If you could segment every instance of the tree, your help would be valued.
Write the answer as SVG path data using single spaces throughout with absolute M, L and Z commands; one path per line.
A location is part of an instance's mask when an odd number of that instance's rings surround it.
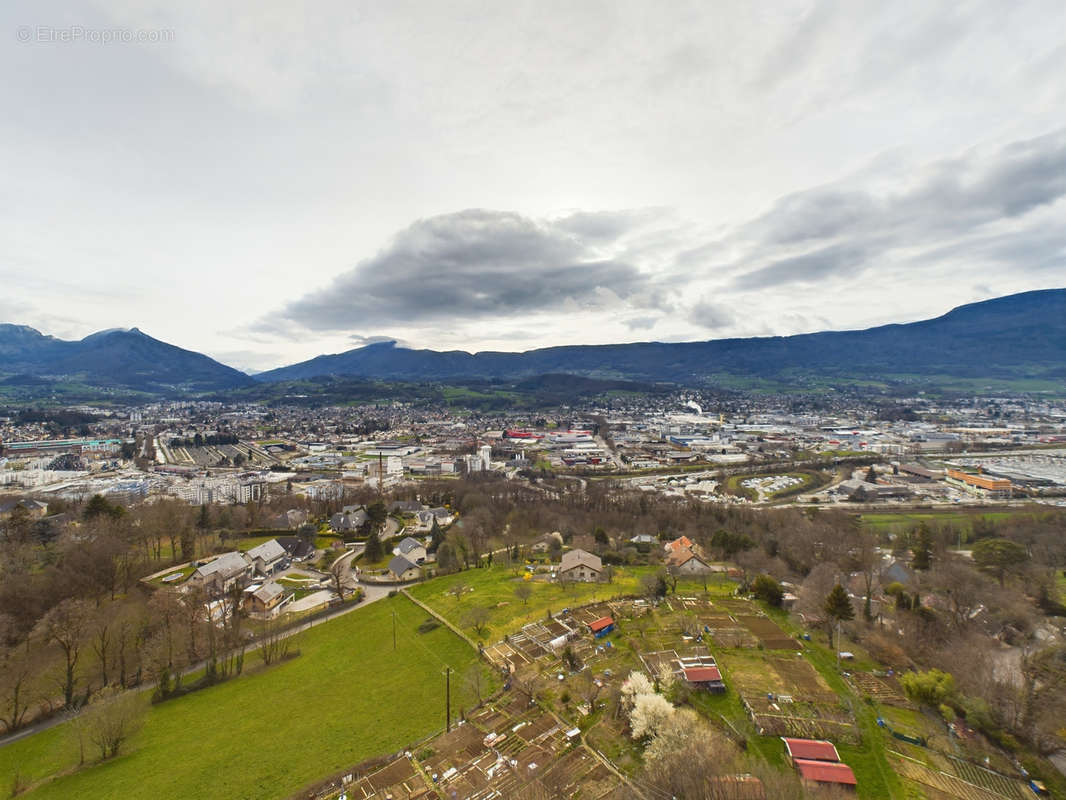
M 516 586 L 514 593 L 523 603 L 523 605 L 527 605 L 530 598 L 532 596 L 533 590 L 532 586 L 527 582 L 523 581 Z
M 827 619 L 831 624 L 854 619 L 854 611 L 849 597 L 843 586 L 837 583 L 825 598 L 823 609 Z
M 364 554 L 364 561 L 368 563 L 375 563 L 381 560 L 383 556 L 383 548 L 376 528 L 372 528 L 366 543 Z
M 430 543 L 426 550 L 428 554 L 436 553 L 440 546 L 444 541 L 445 536 L 435 516 L 430 531 Z
M 667 584 L 665 575 L 662 571 L 652 574 L 646 574 L 641 577 L 640 581 L 642 592 L 648 597 L 652 599 L 660 599 L 665 597 L 667 593 Z
M 780 607 L 783 597 L 783 590 L 780 584 L 770 575 L 762 574 L 757 576 L 751 583 L 750 588 L 756 598 L 774 607 Z
M 491 617 L 491 612 L 489 608 L 482 606 L 476 606 L 469 609 L 464 616 L 464 625 L 473 629 L 480 637 L 483 633 Z
M 145 705 L 139 693 L 116 690 L 108 690 L 100 701 L 95 703 L 82 712 L 84 716 L 89 738 L 100 750 L 101 760 L 107 760 L 117 755 L 123 743 L 138 730 L 142 723 L 145 712 Z
M 75 704 L 74 694 L 77 681 L 77 667 L 83 645 L 85 644 L 93 617 L 93 609 L 91 604 L 82 600 L 67 599 L 61 602 L 43 616 L 34 630 L 43 641 L 56 644 L 62 652 L 64 659 L 64 670 L 62 684 L 64 703 L 67 708 L 74 708 Z
M 979 540 L 973 547 L 973 560 L 978 567 L 996 577 L 1002 588 L 1007 573 L 1028 560 L 1028 554 L 1023 546 L 1008 539 L 996 538 Z
M 334 589 L 342 602 L 345 597 L 345 592 L 348 588 L 344 580 L 348 577 L 349 567 L 346 558 L 342 556 L 333 561 L 329 570 Z
M 913 534 L 912 555 L 913 557 L 911 566 L 916 570 L 928 570 L 931 565 L 932 543 L 932 536 L 926 524 L 922 521 L 912 533 Z
M 634 699 L 632 709 L 629 716 L 632 739 L 636 740 L 653 737 L 660 731 L 674 712 L 674 707 L 661 695 L 653 692 L 637 695 Z
M 930 707 L 936 708 L 953 695 L 955 688 L 954 677 L 950 674 L 937 669 L 932 669 L 926 672 L 908 672 L 900 676 L 900 682 L 906 694 L 914 701 Z

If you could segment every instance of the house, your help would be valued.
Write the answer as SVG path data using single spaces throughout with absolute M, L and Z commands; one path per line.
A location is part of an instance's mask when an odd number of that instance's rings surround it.
M 409 500 L 399 500 L 391 503 L 388 507 L 388 513 L 414 514 L 424 509 L 423 504 L 417 501 Z
M 357 506 L 345 506 L 342 511 L 335 514 L 330 518 L 330 527 L 335 532 L 349 532 L 358 531 L 368 519 L 366 510 Z
M 560 547 L 563 545 L 563 535 L 558 531 L 544 534 L 534 541 L 530 548 L 533 553 L 545 553 L 551 550 L 554 542 Z
M 602 638 L 614 630 L 615 622 L 612 617 L 607 616 L 597 619 L 587 625 L 595 638 Z
M 294 562 L 307 560 L 313 557 L 315 553 L 315 549 L 312 542 L 305 538 L 294 536 L 278 536 L 275 541 L 284 549 L 289 559 Z
M 246 551 L 246 556 L 252 560 L 258 573 L 264 576 L 270 576 L 283 567 L 287 557 L 286 551 L 276 539 L 272 539 Z
M 685 551 L 692 551 L 694 547 L 694 543 L 686 536 L 682 535 L 676 539 L 664 544 L 664 551 L 668 557 L 670 554 Z
M 254 584 L 245 589 L 244 606 L 249 613 L 274 617 L 278 613 L 286 598 L 284 587 L 275 581 L 268 581 L 262 584 Z
M 658 540 L 655 536 L 648 534 L 636 534 L 628 540 L 631 543 L 639 546 L 646 545 L 650 546 L 655 544 Z
M 588 582 L 595 582 L 601 579 L 603 572 L 601 559 L 595 555 L 579 549 L 574 549 L 563 554 L 558 571 L 559 580 L 568 580 Z
M 419 579 L 421 576 L 421 568 L 416 564 L 410 561 L 405 557 L 401 555 L 397 555 L 389 561 L 388 570 L 391 577 L 396 581 L 405 582 Z
M 685 681 L 694 687 L 704 689 L 717 694 L 725 693 L 726 689 L 721 673 L 717 666 L 702 665 L 684 668 L 682 670 Z
M 393 550 L 394 555 L 405 557 L 407 560 L 417 565 L 423 564 L 427 556 L 426 547 L 420 542 L 412 537 L 405 537 Z
M 681 575 L 699 575 L 706 574 L 712 571 L 712 567 L 695 552 L 682 550 L 668 554 L 665 562 L 672 572 Z
M 881 584 L 886 585 L 896 582 L 908 586 L 912 584 L 915 578 L 914 572 L 910 568 L 900 561 L 895 561 L 881 573 Z
M 424 530 L 430 530 L 435 522 L 442 528 L 450 524 L 454 519 L 454 514 L 447 509 L 441 507 L 437 507 L 414 512 L 417 520 L 417 528 Z
M 190 575 L 188 582 L 191 586 L 202 588 L 207 591 L 218 593 L 228 591 L 234 584 L 243 585 L 251 577 L 254 571 L 254 563 L 243 553 L 232 551 L 221 555 L 211 561 L 201 565 Z

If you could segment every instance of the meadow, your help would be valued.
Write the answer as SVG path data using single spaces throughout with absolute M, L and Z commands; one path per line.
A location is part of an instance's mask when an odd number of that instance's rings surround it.
M 24 797 L 43 798 L 286 798 L 312 782 L 368 758 L 393 752 L 444 727 L 444 668 L 452 667 L 452 714 L 477 702 L 463 678 L 478 660 L 472 648 L 442 626 L 423 634 L 416 630 L 428 615 L 405 597 L 388 598 L 312 628 L 298 635 L 299 657 L 147 709 L 143 727 L 116 758 L 104 763 L 92 763 L 96 755 L 86 743 L 87 765 L 77 769 L 79 749 L 76 729 L 68 722 L 0 748 L 0 788 L 7 793 L 17 782 L 29 788 Z M 482 680 L 482 692 L 492 679 L 485 671 Z M 397 646 L 393 651 L 394 614 Z

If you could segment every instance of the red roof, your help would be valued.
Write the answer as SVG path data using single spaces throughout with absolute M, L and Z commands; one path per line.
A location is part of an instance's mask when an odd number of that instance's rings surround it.
M 839 761 L 839 756 L 833 744 L 829 741 L 794 738 L 783 738 L 790 757 L 794 759 L 803 759 L 819 761 L 835 762 Z
M 609 616 L 607 617 L 603 617 L 594 621 L 589 623 L 589 627 L 592 632 L 598 632 L 614 624 L 614 620 Z
M 690 682 L 695 683 L 699 683 L 711 681 L 721 681 L 721 675 L 718 667 L 708 666 L 696 667 L 688 668 L 684 670 L 685 679 Z
M 804 779 L 821 783 L 827 783 L 849 785 L 853 786 L 857 785 L 857 781 L 850 767 L 845 764 L 801 759 L 795 759 L 794 763 Z

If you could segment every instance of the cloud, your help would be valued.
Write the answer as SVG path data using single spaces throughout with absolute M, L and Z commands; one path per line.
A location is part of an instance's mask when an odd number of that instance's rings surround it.
M 875 177 L 851 178 L 782 197 L 764 214 L 743 225 L 723 241 L 702 245 L 683 255 L 677 266 L 686 267 L 693 258 L 720 249 L 743 253 L 724 268 L 733 274 L 733 289 L 760 289 L 779 285 L 857 277 L 878 266 L 896 263 L 914 267 L 938 268 L 948 264 L 946 256 L 970 254 L 996 260 L 1015 258 L 1018 269 L 1034 270 L 1061 258 L 1062 235 L 1039 219 L 1041 213 L 1066 197 L 1066 129 L 1039 137 L 1011 143 L 990 152 L 972 151 L 925 165 L 903 188 L 878 186 Z
M 311 331 L 342 331 L 368 326 L 417 325 L 445 320 L 471 321 L 570 308 L 581 312 L 623 305 L 643 307 L 664 302 L 647 277 L 636 266 L 600 250 L 604 240 L 615 240 L 627 231 L 626 215 L 573 215 L 560 221 L 540 220 L 509 212 L 472 209 L 417 221 L 395 236 L 386 248 L 338 277 L 328 286 L 292 302 L 278 313 L 260 320 L 257 329 L 271 332 L 292 323 Z M 631 225 L 641 225 L 639 214 Z
M 693 325 L 712 330 L 728 327 L 736 323 L 736 315 L 730 307 L 724 304 L 715 302 L 702 298 L 689 312 L 688 319 Z
M 636 317 L 625 320 L 624 325 L 631 330 L 651 330 L 657 323 L 660 318 L 652 316 L 645 316 L 643 317 Z
M 357 334 L 353 334 L 348 337 L 352 343 L 359 347 L 369 346 L 373 344 L 390 343 L 403 347 L 406 346 L 394 337 L 377 335 L 371 336 L 366 336 Z

